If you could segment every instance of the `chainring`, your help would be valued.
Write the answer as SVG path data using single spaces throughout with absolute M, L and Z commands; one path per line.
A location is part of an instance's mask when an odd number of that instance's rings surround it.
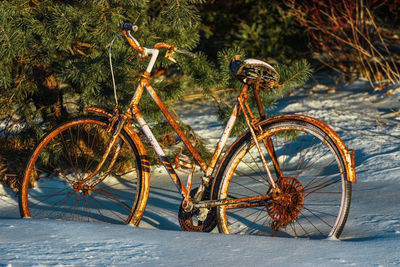
M 195 232 L 210 232 L 217 226 L 216 208 L 211 208 L 208 212 L 206 219 L 203 221 L 201 221 L 197 218 L 201 210 L 196 210 L 191 212 L 187 212 L 182 208 L 183 200 L 179 208 L 178 217 L 178 221 L 180 226 L 182 230 L 186 231 Z M 193 197 L 197 191 L 197 187 L 191 190 L 190 196 Z M 205 193 L 204 191 L 203 199 L 208 199 L 209 193 L 207 189 Z

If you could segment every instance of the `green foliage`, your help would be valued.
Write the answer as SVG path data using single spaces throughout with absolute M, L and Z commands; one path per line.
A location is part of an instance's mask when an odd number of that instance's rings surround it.
M 193 60 L 176 55 L 180 64 L 178 68 L 160 55 L 154 70 L 167 69 L 166 78 L 154 77 L 151 82 L 163 100 L 181 99 L 184 95 L 197 90 L 216 101 L 222 118 L 226 118 L 230 105 L 240 88 L 240 83 L 229 73 L 228 64 L 236 54 L 264 59 L 274 57 L 285 63 L 295 53 L 296 47 L 282 45 L 297 37 L 298 32 L 293 32 L 290 19 L 284 16 L 278 5 L 265 6 L 262 1 L 227 1 L 227 5 L 239 13 L 221 12 L 224 6 L 219 4 L 205 4 L 203 0 L 164 0 L 147 1 L 137 0 L 53 1 L 47 0 L 37 1 L 12 0 L 0 2 L 0 119 L 7 124 L 0 131 L 1 136 L 13 135 L 14 126 L 19 125 L 18 133 L 22 140 L 36 139 L 59 122 L 83 112 L 85 107 L 94 105 L 113 110 L 115 104 L 108 59 L 108 48 L 113 37 L 120 32 L 119 25 L 129 20 L 140 27 L 134 35 L 143 47 L 153 47 L 156 42 L 167 42 L 189 50 L 206 48 L 205 52 L 197 52 L 197 57 Z M 114 42 L 112 55 L 118 98 L 121 110 L 127 106 L 137 85 L 138 77 L 147 65 L 136 58 L 136 54 L 122 37 Z M 301 75 L 292 78 L 291 73 L 306 69 L 305 64 L 289 67 L 281 65 L 278 70 L 286 84 L 262 95 L 269 109 L 279 97 L 299 83 Z M 156 136 L 166 135 L 172 131 L 150 98 L 145 93 L 140 104 L 140 108 L 146 119 L 152 122 Z M 210 48 L 216 51 L 216 61 L 209 60 Z M 231 92 L 220 97 L 218 90 L 232 88 Z M 206 154 L 208 153 L 202 143 L 195 144 Z M 193 135 L 192 130 L 181 124 L 187 133 Z M 217 46 L 210 46 L 210 42 L 215 42 Z M 200 15 L 205 17 L 203 24 Z
M 269 61 L 271 60 L 288 64 L 302 52 L 307 51 L 306 41 L 306 33 L 298 26 L 293 18 L 287 15 L 284 9 L 286 8 L 281 1 L 269 0 L 271 1 L 255 0 L 228 0 L 224 1 L 212 1 L 200 7 L 203 23 L 201 30 L 203 37 L 200 43 L 201 49 L 212 55 L 215 50 L 234 45 L 241 47 L 245 50 L 248 56 Z
M 43 133 L 43 125 L 47 128 L 71 115 L 64 105 L 73 99 L 75 112 L 81 112 L 86 105 L 100 105 L 107 108 L 113 108 L 113 91 L 111 86 L 107 52 L 112 37 L 120 31 L 119 26 L 122 22 L 129 21 L 135 22 L 140 28 L 136 36 L 143 46 L 151 46 L 160 41 L 172 43 L 188 49 L 193 48 L 199 41 L 198 27 L 200 19 L 195 7 L 200 1 L 154 1 L 150 3 L 138 0 L 124 1 L 29 1 L 14 0 L 0 2 L 0 14 L 1 22 L 0 35 L 1 81 L 0 114 L 1 119 L 13 118 L 17 123 L 24 125 L 27 132 L 35 132 L 38 137 Z M 137 61 L 133 52 L 121 37 L 116 42 L 113 48 L 113 57 L 119 98 L 122 103 L 127 104 L 137 83 L 138 71 L 143 70 L 144 63 Z M 162 60 L 156 67 L 165 67 L 171 64 Z M 157 11 L 153 7 L 158 4 L 160 6 Z
M 304 59 L 294 61 L 291 65 L 278 64 L 275 68 L 280 75 L 280 82 L 275 91 L 277 93 L 276 98 L 280 98 L 284 96 L 287 92 L 291 91 L 297 87 L 302 85 L 310 79 L 312 75 L 313 71 L 309 62 Z

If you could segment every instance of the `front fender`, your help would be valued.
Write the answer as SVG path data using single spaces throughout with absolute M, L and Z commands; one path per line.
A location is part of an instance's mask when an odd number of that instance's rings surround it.
M 112 118 L 113 116 L 113 114 L 101 108 L 95 107 L 88 107 L 84 110 L 86 110 L 86 112 L 98 115 L 104 117 L 108 118 Z

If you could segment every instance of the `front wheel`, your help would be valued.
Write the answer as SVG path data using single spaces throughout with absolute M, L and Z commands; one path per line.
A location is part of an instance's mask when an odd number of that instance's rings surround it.
M 274 193 L 259 153 L 250 134 L 243 136 L 234 146 L 221 164 L 221 168 L 216 178 L 213 199 L 235 199 L 266 195 L 272 196 L 247 206 L 242 204 L 239 208 L 229 208 L 222 206 L 217 208 L 218 225 L 220 232 L 227 233 L 316 238 L 339 237 L 345 224 L 349 210 L 351 197 L 351 184 L 347 179 L 347 174 L 344 162 L 339 149 L 328 134 L 311 123 L 297 120 L 287 120 L 278 122 L 262 124 L 257 139 L 279 191 L 278 195 Z
M 59 126 L 44 137 L 37 146 L 30 157 L 21 185 L 19 197 L 20 211 L 22 217 L 45 218 L 81 221 L 117 223 L 125 224 L 130 223 L 138 224 L 143 212 L 141 208 L 147 200 L 148 189 L 144 188 L 148 185 L 147 178 L 144 174 L 143 157 L 139 152 L 137 147 L 124 129 L 120 133 L 105 162 L 100 169 L 96 170 L 110 142 L 113 133 L 106 118 L 88 117 L 74 119 Z M 81 182 L 90 175 L 94 176 L 86 182 Z M 134 222 L 131 218 L 137 218 Z

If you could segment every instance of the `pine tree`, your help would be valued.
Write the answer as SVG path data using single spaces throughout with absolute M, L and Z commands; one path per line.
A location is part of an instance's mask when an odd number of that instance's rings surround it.
M 16 154 L 8 150 L 30 150 L 37 139 L 59 122 L 83 112 L 85 106 L 96 105 L 111 109 L 115 107 L 108 58 L 108 48 L 113 37 L 120 32 L 119 25 L 124 22 L 132 22 L 138 25 L 140 29 L 135 35 L 143 46 L 150 47 L 161 41 L 171 43 L 185 49 L 193 49 L 199 41 L 198 27 L 200 20 L 194 4 L 202 1 L 153 1 L 131 0 L 109 1 L 105 0 L 89 1 L 12 0 L 0 2 L 0 80 L 0 118 L 3 126 L 0 130 L 2 155 L 7 163 L 17 162 L 9 158 Z M 136 87 L 139 73 L 145 65 L 136 59 L 135 52 L 129 47 L 124 39 L 120 37 L 113 46 L 113 55 L 119 102 L 126 105 Z M 170 88 L 159 93 L 163 96 L 168 92 L 168 96 L 175 97 L 183 92 Z M 156 120 L 159 113 L 153 113 L 144 100 L 145 115 L 152 115 L 149 119 Z M 159 62 L 156 68 L 164 68 L 173 63 L 164 60 Z M 26 160 L 19 157 L 18 162 L 22 163 Z
M 1 27 L 1 75 L 2 80 L 1 111 L 2 117 L 6 114 L 11 115 L 9 111 L 13 110 L 12 115 L 18 115 L 18 123 L 33 128 L 39 137 L 43 132 L 43 125 L 48 126 L 66 118 L 69 114 L 66 101 L 75 100 L 70 105 L 73 111 L 81 112 L 84 106 L 101 103 L 106 106 L 111 106 L 113 101 L 107 50 L 113 36 L 119 31 L 119 25 L 125 21 L 131 21 L 140 26 L 137 36 L 144 46 L 153 46 L 158 40 L 176 44 L 183 48 L 191 49 L 197 44 L 199 37 L 196 29 L 199 23 L 199 18 L 192 4 L 185 1 L 160 1 L 165 6 L 156 12 L 149 3 L 142 1 L 17 1 L 2 1 L 0 5 Z M 123 101 L 130 97 L 136 81 L 138 70 L 143 69 L 144 64 L 135 60 L 134 53 L 122 38 L 116 42 L 113 50 L 119 98 Z M 164 61 L 156 67 L 164 67 L 168 62 Z
M 89 1 L 12 0 L 0 2 L 0 78 L 0 119 L 4 126 L 0 131 L 2 156 L 9 155 L 7 149 L 29 151 L 38 138 L 61 121 L 82 113 L 85 107 L 92 105 L 100 106 L 112 111 L 115 105 L 108 59 L 108 50 L 111 40 L 119 31 L 119 24 L 129 21 L 139 26 L 139 30 L 134 34 L 143 47 L 151 47 L 159 41 L 174 44 L 183 49 L 192 50 L 199 44 L 201 22 L 197 7 L 203 0 L 160 0 L 147 2 L 139 0 L 123 0 L 109 1 L 105 0 Z M 151 82 L 163 100 L 179 99 L 195 88 L 199 88 L 206 96 L 216 100 L 223 121 L 229 107 L 228 100 L 229 94 L 221 96 L 216 93 L 221 89 L 232 88 L 240 89 L 240 83 L 229 74 L 228 65 L 235 54 L 246 54 L 246 49 L 235 46 L 226 48 L 218 52 L 218 62 L 212 61 L 202 52 L 197 52 L 197 58 L 193 60 L 178 56 L 179 68 L 169 61 L 161 57 L 154 70 L 167 69 L 167 74 L 175 76 L 174 83 L 158 77 L 153 78 Z M 124 39 L 120 38 L 116 40 L 113 46 L 113 63 L 119 101 L 121 111 L 127 105 L 137 84 L 138 78 L 146 64 L 136 59 L 136 52 L 129 47 Z M 168 135 L 171 130 L 149 97 L 143 95 L 140 108 L 147 119 L 157 123 L 154 129 L 158 136 Z M 278 88 L 263 95 L 269 107 L 285 91 Z M 309 66 L 303 65 L 303 69 L 296 69 L 293 71 L 308 73 Z M 195 145 L 206 153 L 201 140 Z M 195 135 L 187 125 L 181 125 L 190 134 Z M 294 75 L 295 81 L 304 76 Z M 282 71 L 288 68 L 283 66 Z

